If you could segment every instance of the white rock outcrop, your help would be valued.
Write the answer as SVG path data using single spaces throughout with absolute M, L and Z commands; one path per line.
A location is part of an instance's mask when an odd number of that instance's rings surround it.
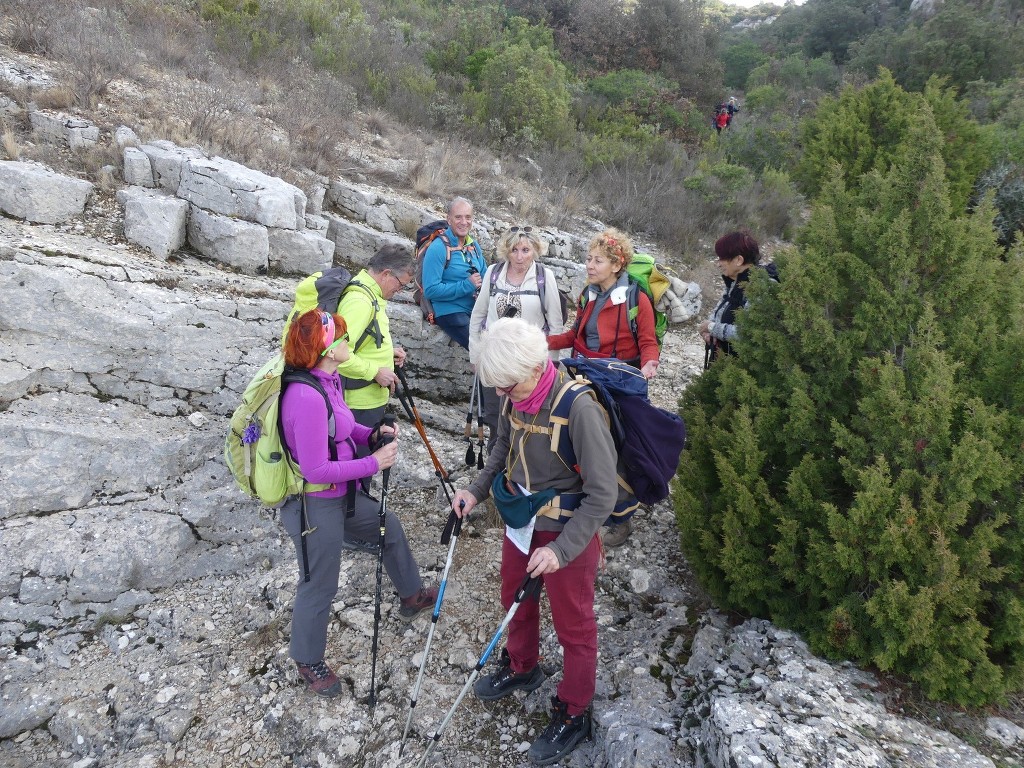
M 100 132 L 98 126 L 87 120 L 60 113 L 52 114 L 38 110 L 30 112 L 29 117 L 35 133 L 44 142 L 53 144 L 64 145 L 74 149 L 95 146 L 99 139 Z
M 61 223 L 82 214 L 95 188 L 90 182 L 66 176 L 36 164 L 16 161 L 0 161 L 0 210 L 9 215 L 37 223 L 52 224 Z
M 118 192 L 118 200 L 124 205 L 124 231 L 126 239 L 145 248 L 158 257 L 165 259 L 185 244 L 189 206 L 188 202 L 156 191 L 138 187 L 129 187 Z
M 235 217 L 267 226 L 285 229 L 303 229 L 306 199 L 304 193 L 296 187 L 281 180 L 224 158 L 209 158 L 191 158 L 182 165 L 180 184 L 175 194 L 200 208 L 226 216 Z
M 134 146 L 124 147 L 123 156 L 123 165 L 122 176 L 127 185 L 151 188 L 156 186 L 154 178 L 153 165 L 148 155 L 142 150 Z
M 213 213 L 194 205 L 190 209 L 188 224 L 188 241 L 196 251 L 213 260 L 235 267 L 248 274 L 262 274 L 267 271 L 269 263 L 269 234 L 266 227 L 246 221 Z

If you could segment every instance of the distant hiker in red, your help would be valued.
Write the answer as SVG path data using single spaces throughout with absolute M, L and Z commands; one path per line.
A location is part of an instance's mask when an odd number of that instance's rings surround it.
M 715 117 L 715 121 L 714 122 L 717 133 L 721 133 L 722 130 L 728 126 L 730 118 L 728 111 L 722 108 Z

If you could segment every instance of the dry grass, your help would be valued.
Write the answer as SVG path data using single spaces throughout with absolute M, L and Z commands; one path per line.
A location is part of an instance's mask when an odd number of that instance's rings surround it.
M 54 47 L 56 55 L 70 65 L 73 73 L 72 86 L 77 104 L 84 108 L 93 108 L 115 78 L 131 75 L 131 66 L 135 59 L 136 49 L 128 34 L 123 17 L 112 9 L 90 9 L 71 3 L 71 12 L 65 12 L 60 16 L 61 30 Z
M 38 91 L 35 95 L 33 100 L 39 109 L 63 110 L 68 108 L 76 103 L 76 94 L 74 89 L 67 85 L 58 85 L 53 87 Z
M 8 159 L 15 161 L 21 159 L 21 149 L 17 137 L 12 128 L 6 126 L 0 138 L 0 142 Z
M 456 155 L 451 146 L 445 143 L 430 147 L 421 155 L 412 159 L 409 168 L 408 182 L 413 191 L 424 197 L 443 197 L 448 184 L 449 177 L 453 174 L 458 163 Z
M 12 25 L 8 40 L 12 48 L 25 53 L 44 54 L 50 52 L 53 40 L 53 20 L 57 9 L 54 4 L 41 0 L 5 0 L 4 14 L 8 14 Z
M 81 167 L 89 178 L 105 191 L 112 192 L 117 189 L 117 177 L 121 175 L 122 165 L 122 155 L 112 143 L 101 143 L 79 150 L 77 154 Z

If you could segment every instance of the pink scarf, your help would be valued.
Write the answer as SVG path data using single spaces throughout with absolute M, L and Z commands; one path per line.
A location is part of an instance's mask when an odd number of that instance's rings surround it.
M 534 415 L 538 413 L 543 402 L 550 391 L 556 378 L 557 372 L 556 368 L 549 358 L 546 362 L 546 367 L 533 391 L 522 401 L 512 401 L 513 407 L 518 411 Z

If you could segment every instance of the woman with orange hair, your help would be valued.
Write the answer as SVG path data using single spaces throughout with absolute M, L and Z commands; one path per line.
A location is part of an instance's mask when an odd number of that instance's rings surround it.
M 302 677 L 316 695 L 331 697 L 341 693 L 340 681 L 325 661 L 327 631 L 332 603 L 337 592 L 344 538 L 376 543 L 379 531 L 379 503 L 366 494 L 359 481 L 394 465 L 397 454 L 397 440 L 381 446 L 364 458 L 356 458 L 356 445 L 377 445 L 382 434 L 398 434 L 393 428 L 380 425 L 373 429 L 358 424 L 344 401 L 342 382 L 336 368 L 350 356 L 346 326 L 342 317 L 314 309 L 298 317 L 290 326 L 283 350 L 286 367 L 309 371 L 323 390 L 323 394 L 310 384 L 291 382 L 283 392 L 280 405 L 282 437 L 287 448 L 308 484 L 329 485 L 327 489 L 289 497 L 281 508 L 281 521 L 296 548 L 300 574 L 293 610 L 290 653 Z M 397 516 L 386 513 L 384 565 L 401 599 L 400 617 L 407 621 L 435 603 L 438 588 L 423 589 L 419 570 Z
M 629 281 L 626 269 L 634 254 L 633 245 L 626 235 L 614 228 L 609 228 L 596 235 L 590 243 L 586 264 L 589 285 L 581 295 L 576 320 L 569 331 L 548 337 L 548 347 L 553 350 L 571 348 L 574 355 L 597 358 L 616 357 L 638 368 L 648 380 L 653 378 L 659 365 L 660 354 L 656 334 L 656 323 L 653 306 L 647 294 Z M 629 316 L 634 300 L 630 300 L 630 292 L 635 294 L 635 318 Z
M 548 349 L 572 348 L 573 355 L 591 358 L 618 358 L 638 369 L 649 380 L 655 376 L 660 360 L 660 349 L 657 341 L 654 309 L 648 294 L 629 279 L 627 268 L 634 255 L 634 248 L 628 237 L 617 229 L 607 228 L 591 240 L 586 261 L 588 284 L 581 295 L 575 322 L 569 331 L 548 337 Z M 625 543 L 632 530 L 632 520 L 610 527 L 602 538 L 606 547 L 618 547 Z

